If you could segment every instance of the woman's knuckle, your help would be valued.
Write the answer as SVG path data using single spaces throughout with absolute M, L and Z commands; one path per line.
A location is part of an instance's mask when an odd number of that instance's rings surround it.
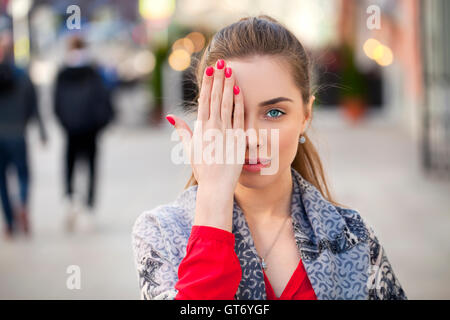
M 227 110 L 231 109 L 232 104 L 230 103 L 232 102 L 227 99 L 224 99 L 222 102 L 222 108 Z
M 218 93 L 213 93 L 212 98 L 211 96 L 211 101 L 214 103 L 220 103 L 221 101 L 221 95 Z

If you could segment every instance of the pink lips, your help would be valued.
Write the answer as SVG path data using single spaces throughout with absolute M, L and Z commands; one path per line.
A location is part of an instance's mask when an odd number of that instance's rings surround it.
M 270 162 L 270 160 L 268 159 L 257 159 L 257 163 L 253 164 L 250 164 L 250 160 L 247 158 L 246 157 L 245 162 L 243 165 L 243 169 L 250 172 L 259 172 L 262 168 L 267 167 L 269 166 Z

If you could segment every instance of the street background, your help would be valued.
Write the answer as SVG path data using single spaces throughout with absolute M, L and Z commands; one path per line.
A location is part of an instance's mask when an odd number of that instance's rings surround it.
M 49 139 L 47 145 L 40 144 L 37 126 L 30 125 L 27 131 L 31 175 L 30 214 L 32 237 L 19 236 L 10 242 L 0 237 L 0 299 L 139 299 L 139 291 L 131 244 L 131 229 L 138 215 L 161 204 L 171 202 L 183 189 L 191 173 L 189 166 L 173 164 L 170 159 L 171 148 L 178 142 L 171 141 L 172 127 L 163 117 L 169 113 L 182 114 L 180 101 L 186 98 L 184 56 L 171 56 L 175 50 L 171 45 L 191 32 L 199 32 L 207 38 L 222 27 L 247 14 L 268 13 L 291 27 L 315 56 L 319 85 L 336 84 L 350 74 L 366 81 L 368 88 L 351 91 L 350 99 L 340 99 L 339 90 L 325 86 L 314 109 L 314 119 L 309 134 L 319 151 L 336 200 L 357 210 L 373 228 L 386 251 L 393 268 L 409 299 L 450 299 L 450 157 L 449 54 L 450 42 L 445 33 L 444 16 L 450 12 L 448 2 L 435 0 L 432 5 L 425 1 L 411 0 L 391 2 L 381 1 L 324 0 L 309 4 L 305 1 L 165 1 L 98 1 L 16 1 L 27 9 L 26 19 L 19 14 L 15 25 L 25 24 L 30 32 L 26 35 L 33 45 L 29 48 L 19 46 L 20 36 L 14 36 L 16 63 L 28 71 L 38 91 L 41 113 L 47 128 Z M 97 228 L 94 232 L 80 228 L 71 235 L 64 230 L 65 211 L 63 179 L 64 136 L 52 112 L 52 93 L 56 72 L 62 63 L 66 40 L 73 31 L 67 30 L 65 20 L 69 16 L 65 10 L 71 3 L 80 6 L 82 19 L 81 29 L 87 37 L 96 61 L 115 74 L 113 100 L 118 117 L 101 135 L 99 144 Z M 336 67 L 334 57 L 342 43 L 351 43 L 355 68 Z M 71 290 L 67 286 L 67 268 L 72 265 L 80 266 L 82 288 Z M 367 8 L 373 5 L 379 8 L 382 17 L 380 29 L 370 30 L 367 26 Z M 0 13 L 11 14 L 12 1 L 0 0 Z M 80 191 L 87 182 L 87 175 L 79 175 L 74 179 Z M 17 198 L 17 184 L 10 173 L 11 195 Z M 376 39 L 378 48 L 367 49 L 367 39 Z

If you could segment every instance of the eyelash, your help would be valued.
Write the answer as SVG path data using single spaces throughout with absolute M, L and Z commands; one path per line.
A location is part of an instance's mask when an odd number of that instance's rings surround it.
M 286 113 L 280 110 L 275 108 L 270 110 L 266 113 L 266 115 L 271 112 L 273 111 L 277 111 L 281 114 L 279 116 L 273 117 L 267 117 L 271 120 L 280 118 L 281 116 L 285 114 Z

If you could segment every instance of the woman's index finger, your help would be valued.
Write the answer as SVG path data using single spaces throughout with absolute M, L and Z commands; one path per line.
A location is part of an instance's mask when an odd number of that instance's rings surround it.
M 202 84 L 200 89 L 200 93 L 198 101 L 198 111 L 197 120 L 204 121 L 209 120 L 210 107 L 210 103 L 211 91 L 213 83 L 213 79 L 214 67 L 208 66 L 205 70 L 202 81 Z

